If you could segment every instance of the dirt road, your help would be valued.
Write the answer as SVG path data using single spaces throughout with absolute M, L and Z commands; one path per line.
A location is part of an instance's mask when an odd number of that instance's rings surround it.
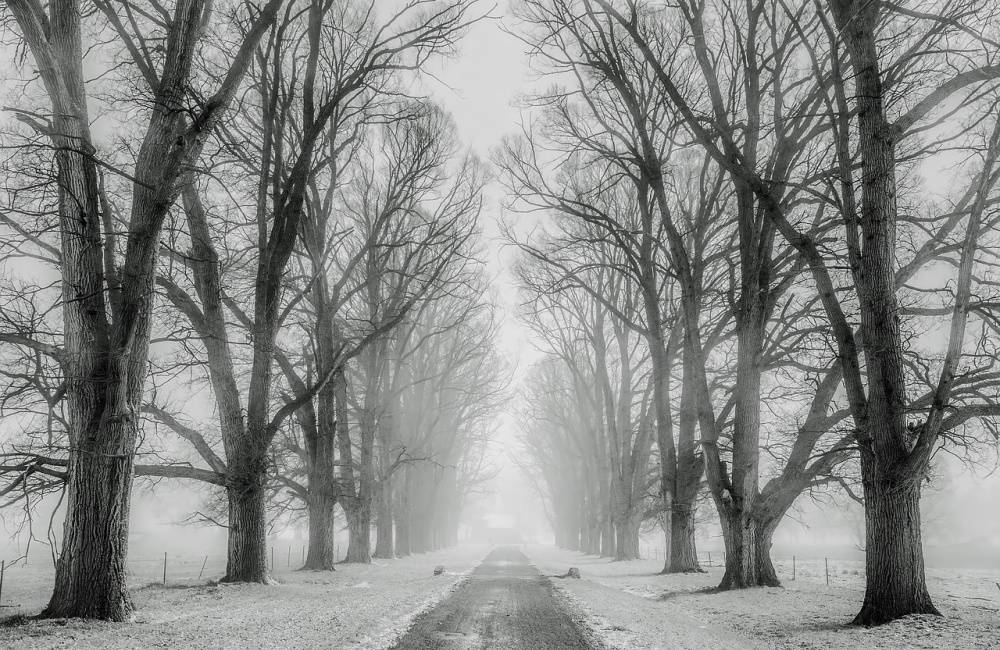
M 398 650 L 441 649 L 451 650 L 520 649 L 529 650 L 570 648 L 587 650 L 596 648 L 576 625 L 562 603 L 554 594 L 548 579 L 542 576 L 523 553 L 512 547 L 502 547 L 492 551 L 464 584 L 430 611 L 419 617 L 409 631 L 394 647 Z

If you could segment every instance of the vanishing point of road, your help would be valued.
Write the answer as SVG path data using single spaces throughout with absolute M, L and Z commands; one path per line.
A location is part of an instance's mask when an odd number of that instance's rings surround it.
M 435 607 L 417 618 L 407 634 L 393 647 L 397 650 L 416 650 L 427 649 L 462 650 L 511 649 L 530 650 L 553 649 L 593 649 L 597 648 L 577 625 L 555 594 L 548 578 L 542 576 L 523 553 L 512 547 L 502 547 L 492 551 L 461 586 Z

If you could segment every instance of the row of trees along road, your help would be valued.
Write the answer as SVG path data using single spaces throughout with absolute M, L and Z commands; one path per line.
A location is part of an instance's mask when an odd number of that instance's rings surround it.
M 475 244 L 484 177 L 480 163 L 461 152 L 450 119 L 440 109 L 405 92 L 430 59 L 449 53 L 478 14 L 470 2 L 411 0 L 388 8 L 338 0 L 158 3 L 9 0 L 0 9 L 21 74 L 18 99 L 4 124 L 4 204 L 0 210 L 5 305 L 0 330 L 4 395 L 3 495 L 9 502 L 26 500 L 29 525 L 35 504 L 54 492 L 65 509 L 61 544 L 48 529 L 57 564 L 53 596 L 43 615 L 127 620 L 134 609 L 125 583 L 129 512 L 134 475 L 199 482 L 213 488 L 208 517 L 228 527 L 227 581 L 268 582 L 266 534 L 275 517 L 306 517 L 309 531 L 308 568 L 333 570 L 333 509 L 340 504 L 351 528 L 348 562 L 432 549 L 455 541 L 462 496 L 489 474 L 483 454 L 504 383 L 492 345 L 495 325 Z M 378 526 L 377 549 L 370 547 L 373 515 Z
M 943 447 L 957 453 L 996 439 L 997 399 L 995 269 L 1000 141 L 997 7 L 986 1 L 925 2 L 681 0 L 673 3 L 591 0 L 528 0 L 520 5 L 517 32 L 553 85 L 531 99 L 537 116 L 497 155 L 514 210 L 544 215 L 531 233 L 512 228 L 511 238 L 521 249 L 527 320 L 542 334 L 545 354 L 525 395 L 526 448 L 562 543 L 623 558 L 635 556 L 636 512 L 661 518 L 668 544 L 665 571 L 696 571 L 694 507 L 702 477 L 718 515 L 727 551 L 722 589 L 778 584 L 769 549 L 775 529 L 801 493 L 839 485 L 864 503 L 866 518 L 866 594 L 855 622 L 876 625 L 911 613 L 937 613 L 925 586 L 919 500 L 935 452 Z M 655 507 L 640 507 L 648 493 L 656 493 Z

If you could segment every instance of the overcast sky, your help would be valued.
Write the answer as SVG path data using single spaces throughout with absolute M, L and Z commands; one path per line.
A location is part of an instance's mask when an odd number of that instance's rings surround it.
M 456 56 L 436 61 L 424 81 L 426 92 L 452 114 L 463 142 L 487 162 L 504 136 L 518 133 L 523 114 L 519 99 L 536 80 L 529 69 L 524 43 L 504 30 L 514 22 L 508 14 L 508 2 L 498 3 L 491 14 L 494 18 L 477 22 L 462 41 Z M 482 225 L 485 239 L 484 246 L 489 256 L 489 269 L 502 313 L 503 325 L 499 346 L 509 361 L 522 369 L 535 356 L 530 346 L 524 344 L 529 332 L 515 318 L 514 309 L 517 299 L 510 268 L 514 251 L 502 249 L 497 223 L 501 216 L 500 201 L 503 194 L 494 182 L 489 195 Z

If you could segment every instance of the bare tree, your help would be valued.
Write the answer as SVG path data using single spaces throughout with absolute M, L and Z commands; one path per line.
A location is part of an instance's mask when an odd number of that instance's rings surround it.
M 205 355 L 218 407 L 226 460 L 226 486 L 229 502 L 229 558 L 225 580 L 267 582 L 266 541 L 266 500 L 270 447 L 285 420 L 313 398 L 338 374 L 337 354 L 320 360 L 333 365 L 315 366 L 313 381 L 274 409 L 273 390 L 279 332 L 291 312 L 330 262 L 324 261 L 301 290 L 287 297 L 288 279 L 286 273 L 301 231 L 307 227 L 311 183 L 320 169 L 336 169 L 324 144 L 344 138 L 330 132 L 351 125 L 347 119 L 370 90 L 379 88 L 393 71 L 417 69 L 433 54 L 448 49 L 467 26 L 468 3 L 454 2 L 423 13 L 423 2 L 409 2 L 379 26 L 372 25 L 372 14 L 327 3 L 310 3 L 302 15 L 288 11 L 257 52 L 253 71 L 256 99 L 246 104 L 244 119 L 227 132 L 226 147 L 233 155 L 231 164 L 257 181 L 250 191 L 253 218 L 248 239 L 255 261 L 246 303 L 227 289 L 222 281 L 208 214 L 194 185 L 185 194 L 185 211 L 193 251 L 182 258 L 193 293 L 169 277 L 159 280 L 172 304 L 185 315 L 205 345 Z M 230 313 L 249 334 L 251 351 L 244 400 L 234 365 L 227 319 Z M 259 138 L 261 146 L 246 142 L 236 129 L 247 129 Z M 340 182 L 335 173 L 325 179 L 335 186 Z
M 213 19 L 211 2 L 177 2 L 173 12 L 153 14 L 148 24 L 124 26 L 110 6 L 98 2 L 121 47 L 128 51 L 146 83 L 148 124 L 129 174 L 133 191 L 121 265 L 115 259 L 114 231 L 106 230 L 98 170 L 101 163 L 93 142 L 87 106 L 89 93 L 84 75 L 83 11 L 78 0 L 52 1 L 46 7 L 35 0 L 12 0 L 6 3 L 37 66 L 52 111 L 39 122 L 29 107 L 18 113 L 47 135 L 53 147 L 58 173 L 64 325 L 64 344 L 60 360 L 65 372 L 70 445 L 66 523 L 54 590 L 46 615 L 128 620 L 133 608 L 125 583 L 125 563 L 132 469 L 149 342 L 149 326 L 159 234 L 164 220 L 180 189 L 179 178 L 197 164 L 205 141 L 232 100 L 249 65 L 254 48 L 275 18 L 280 1 L 250 7 L 251 15 L 229 65 L 217 86 L 200 102 L 191 94 L 193 61 L 207 24 Z M 154 56 L 145 44 L 150 33 L 163 40 L 162 51 Z
M 975 406 L 951 401 L 957 369 L 968 341 L 965 335 L 969 312 L 975 244 L 995 180 L 992 138 L 977 146 L 942 124 L 961 113 L 963 126 L 979 125 L 996 111 L 991 95 L 1000 70 L 992 64 L 996 46 L 972 25 L 988 23 L 994 10 L 989 2 L 960 2 L 923 11 L 885 3 L 833 2 L 798 8 L 757 3 L 730 15 L 747 42 L 740 50 L 755 55 L 765 47 L 757 28 L 784 34 L 792 52 L 802 52 L 810 62 L 812 79 L 800 78 L 806 106 L 816 106 L 816 111 L 778 114 L 770 123 L 763 121 L 767 113 L 726 108 L 726 87 L 716 75 L 713 39 L 732 39 L 732 32 L 706 29 L 707 4 L 680 3 L 675 14 L 654 11 L 633 2 L 621 9 L 600 0 L 592 4 L 595 20 L 607 19 L 620 26 L 639 49 L 694 138 L 729 174 L 773 230 L 783 236 L 794 248 L 810 272 L 814 289 L 827 317 L 861 455 L 867 522 L 867 590 L 857 624 L 877 624 L 911 613 L 936 613 L 926 590 L 920 539 L 919 491 L 932 454 L 946 429 L 946 412 L 962 413 L 960 420 L 994 413 L 992 397 Z M 948 347 L 929 401 L 911 398 L 898 298 L 915 268 L 949 256 L 958 269 Z M 911 174 L 915 160 L 928 160 L 948 145 L 980 150 L 982 166 L 953 200 L 958 209 L 937 216 L 911 261 L 897 263 L 897 246 L 908 222 L 899 208 L 899 177 Z M 705 112 L 685 93 L 682 70 L 664 63 L 654 45 L 676 15 L 689 30 L 676 33 L 707 82 L 711 106 Z M 762 167 L 746 151 L 747 143 L 759 140 L 763 128 L 774 135 L 774 152 L 818 152 L 824 157 L 804 166 Z M 788 84 L 762 83 L 765 69 L 756 57 L 729 63 L 747 81 L 745 101 L 771 86 L 773 101 L 789 99 L 777 91 Z M 802 223 L 789 199 L 791 188 L 819 193 L 819 203 L 838 216 L 831 218 L 822 209 L 819 232 Z M 957 246 L 945 243 L 963 219 L 968 221 L 965 242 Z M 849 269 L 850 292 L 837 291 L 836 268 Z M 923 423 L 910 430 L 905 419 L 910 410 L 923 411 Z M 823 115 L 811 128 L 788 127 L 806 115 Z M 830 251 L 821 243 L 828 232 L 841 244 Z M 858 325 L 849 319 L 856 309 Z
M 668 385 L 673 362 L 691 363 L 695 353 L 669 338 L 683 336 L 687 326 L 701 330 L 705 282 L 712 283 L 712 259 L 718 260 L 730 244 L 727 228 L 732 201 L 721 169 L 709 158 L 689 155 L 676 144 L 679 126 L 645 64 L 627 47 L 619 47 L 620 35 L 604 32 L 579 16 L 579 7 L 563 2 L 525 2 L 524 18 L 534 30 L 528 40 L 548 68 L 565 73 L 574 81 L 567 90 L 551 90 L 535 101 L 548 108 L 543 141 L 530 134 L 522 145 L 508 147 L 503 163 L 509 172 L 511 192 L 532 208 L 550 208 L 593 225 L 581 240 L 603 239 L 620 249 L 623 260 L 615 270 L 629 277 L 642 301 L 641 317 L 624 321 L 647 340 L 653 367 L 653 405 L 660 458 L 661 486 L 668 551 L 664 571 L 698 571 L 694 540 L 694 503 L 701 480 L 703 459 L 695 439 L 694 381 L 681 380 L 678 438 L 675 442 Z M 557 179 L 549 179 L 544 168 L 551 163 L 547 154 L 564 151 L 569 163 Z M 681 268 L 680 299 L 688 319 L 678 319 L 668 295 L 675 293 L 675 268 Z M 723 329 L 731 317 L 723 312 L 721 322 L 708 323 L 708 331 Z M 631 198 L 613 203 L 605 197 L 623 195 Z M 687 380 L 694 369 L 688 365 Z
M 392 424 L 395 444 L 380 459 L 380 481 L 389 483 L 390 512 L 380 509 L 378 517 L 391 517 L 394 524 L 394 553 L 399 556 L 433 550 L 457 543 L 459 518 L 466 499 L 476 486 L 493 475 L 484 458 L 506 385 L 505 370 L 492 345 L 497 330 L 493 312 L 483 302 L 482 283 L 470 275 L 468 288 L 437 297 L 420 311 L 420 319 L 407 328 L 394 359 Z M 393 535 L 393 529 L 380 526 L 378 535 Z
M 391 529 L 390 452 L 395 445 L 390 402 L 394 401 L 392 363 L 397 326 L 418 319 L 422 306 L 461 285 L 472 261 L 470 246 L 482 204 L 481 192 L 484 180 L 480 166 L 473 158 L 457 158 L 452 128 L 447 118 L 436 108 L 426 107 L 421 119 L 390 124 L 383 134 L 384 154 L 371 156 L 348 197 L 348 210 L 356 215 L 360 234 L 367 243 L 357 251 L 360 276 L 347 319 L 360 323 L 371 335 L 370 343 L 356 356 L 356 380 L 349 381 L 361 443 L 356 475 L 353 464 L 344 466 L 342 505 L 347 513 L 351 535 L 347 560 L 368 562 L 371 556 L 370 526 L 377 503 L 388 509 L 383 518 L 383 555 L 392 556 Z M 382 484 L 378 479 L 379 453 L 387 454 L 380 460 L 387 470 Z
M 647 471 L 653 439 L 650 366 L 642 339 L 628 323 L 640 317 L 641 308 L 626 277 L 617 271 L 624 257 L 614 246 L 594 244 L 584 261 L 566 259 L 567 245 L 558 239 L 543 250 L 528 248 L 532 256 L 519 269 L 519 278 L 527 294 L 525 314 L 531 326 L 546 344 L 544 350 L 550 358 L 524 397 L 530 405 L 522 424 L 536 463 L 543 468 L 558 528 L 566 528 L 576 517 L 565 512 L 581 508 L 580 500 L 571 496 L 574 490 L 587 497 L 578 536 L 557 528 L 557 536 L 579 544 L 585 550 L 624 559 L 638 558 L 638 528 L 646 512 Z M 601 242 L 598 236 L 583 236 L 584 229 L 576 228 L 577 241 Z M 567 476 L 573 476 L 580 481 L 574 484 Z

